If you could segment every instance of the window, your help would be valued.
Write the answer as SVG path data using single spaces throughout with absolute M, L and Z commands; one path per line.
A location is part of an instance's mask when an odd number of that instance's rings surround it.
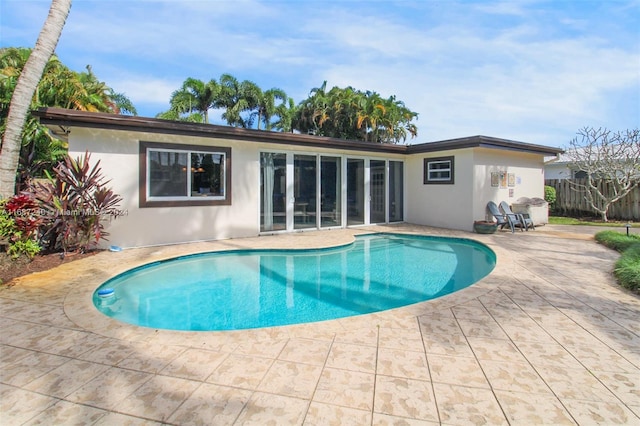
M 579 171 L 573 171 L 573 178 L 576 179 L 585 179 L 588 177 L 588 173 L 585 171 L 577 170 Z
M 428 158 L 424 159 L 424 184 L 454 184 L 454 156 L 448 156 L 450 157 Z
M 230 166 L 231 148 L 140 142 L 140 207 L 159 207 L 201 205 L 231 205 L 230 178 Z

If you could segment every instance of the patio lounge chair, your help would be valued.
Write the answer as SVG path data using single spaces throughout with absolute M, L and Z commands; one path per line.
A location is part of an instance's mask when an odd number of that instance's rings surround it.
M 515 214 L 506 214 L 500 211 L 497 205 L 493 201 L 487 202 L 487 208 L 489 212 L 497 219 L 497 223 L 502 230 L 507 224 L 513 233 L 516 226 L 519 226 L 521 230 L 525 227 L 519 216 Z
M 535 229 L 533 221 L 528 214 L 517 214 L 513 212 L 507 202 L 503 201 L 499 204 L 499 208 L 503 211 L 505 215 L 513 215 L 518 216 L 520 220 L 524 225 L 526 230 L 528 231 L 530 226 L 534 231 Z

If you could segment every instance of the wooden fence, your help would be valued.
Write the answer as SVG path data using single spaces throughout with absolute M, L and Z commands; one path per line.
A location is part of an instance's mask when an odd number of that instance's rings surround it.
M 599 213 L 594 211 L 584 197 L 584 189 L 575 187 L 570 183 L 586 184 L 586 179 L 547 179 L 544 184 L 555 188 L 557 199 L 554 205 L 554 210 L 561 214 L 572 215 L 588 215 L 599 216 Z M 640 185 L 637 185 L 627 196 L 612 204 L 609 208 L 607 215 L 608 219 L 625 220 L 631 220 L 636 221 L 640 220 Z M 610 185 L 602 181 L 598 183 L 598 187 L 603 194 L 607 195 L 610 191 Z

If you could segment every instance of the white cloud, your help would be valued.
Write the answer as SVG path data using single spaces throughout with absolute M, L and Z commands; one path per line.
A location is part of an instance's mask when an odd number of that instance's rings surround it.
M 162 108 L 168 108 L 169 102 L 172 92 L 179 88 L 182 82 L 170 81 L 147 76 L 129 76 L 128 77 L 114 78 L 110 79 L 110 86 L 117 92 L 125 94 L 134 104 L 149 104 L 163 106 L 156 112 L 160 112 Z
M 240 79 L 252 79 L 264 87 L 281 87 L 299 102 L 326 79 L 329 86 L 351 86 L 364 90 L 374 90 L 385 96 L 394 95 L 419 114 L 420 141 L 481 134 L 560 146 L 577 128 L 594 123 L 637 128 L 640 104 L 640 46 L 629 10 L 637 11 L 638 2 L 589 3 L 520 1 L 448 2 L 403 1 L 399 2 L 276 2 L 250 1 L 75 2 L 58 49 L 64 63 L 79 71 L 90 63 L 99 78 L 154 114 L 166 108 L 171 94 L 188 76 L 208 80 L 228 71 Z M 15 16 L 38 35 L 40 22 L 29 21 L 27 11 L 48 9 L 48 3 L 1 1 L 5 11 L 7 3 L 19 9 Z M 18 25 L 2 16 L 3 38 L 7 28 L 19 36 Z

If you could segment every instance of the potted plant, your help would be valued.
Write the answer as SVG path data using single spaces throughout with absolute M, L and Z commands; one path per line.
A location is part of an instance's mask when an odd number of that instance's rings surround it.
M 485 220 L 479 221 L 474 221 L 473 228 L 476 233 L 483 234 L 492 234 L 496 232 L 498 225 L 496 222 Z

